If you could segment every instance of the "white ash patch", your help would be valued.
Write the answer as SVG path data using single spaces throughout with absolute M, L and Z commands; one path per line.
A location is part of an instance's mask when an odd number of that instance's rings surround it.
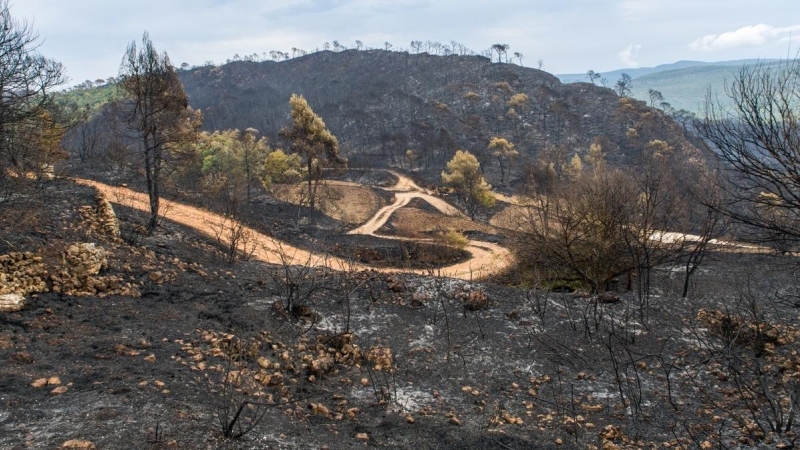
M 375 309 L 371 310 L 367 313 L 358 313 L 354 305 L 350 321 L 350 331 L 356 335 L 363 338 L 368 338 L 372 336 L 380 336 L 385 334 L 385 328 L 387 324 L 397 324 L 401 323 L 400 315 L 394 314 L 388 314 Z M 346 322 L 345 316 L 340 312 L 330 314 L 320 315 L 314 326 L 317 330 L 334 333 L 342 332 Z
M 424 326 L 423 332 L 419 333 L 417 338 L 408 343 L 411 350 L 415 350 L 432 347 L 435 340 L 436 328 L 433 324 L 428 324 Z
M 591 393 L 591 396 L 597 399 L 603 400 L 614 399 L 619 399 L 619 392 L 613 392 L 606 390 L 601 390 L 597 389 Z
M 351 397 L 363 401 L 376 401 L 376 395 L 380 395 L 380 391 L 391 396 L 391 401 L 387 402 L 387 408 L 390 410 L 403 413 L 416 413 L 424 407 L 434 403 L 436 400 L 433 395 L 414 386 L 405 386 L 394 389 L 392 386 L 362 387 L 359 384 L 351 393 Z
M 434 278 L 419 279 L 416 283 L 409 283 L 409 290 L 415 295 L 426 298 L 430 300 L 438 300 L 439 295 L 450 298 L 460 292 L 467 292 L 480 287 L 475 284 L 464 280 L 448 278 Z
M 385 332 L 385 327 L 389 324 L 398 324 L 402 323 L 400 316 L 396 314 L 388 314 L 379 312 L 376 310 L 370 310 L 369 314 L 355 315 L 351 316 L 351 327 L 357 335 L 367 337 L 375 335 L 382 336 Z
M 334 334 L 341 332 L 343 329 L 344 322 L 341 316 L 337 314 L 331 314 L 327 315 L 320 315 L 313 327 L 317 330 Z
M 397 389 L 395 393 L 392 394 L 396 396 L 393 403 L 393 409 L 400 412 L 409 413 L 416 413 L 423 407 L 433 403 L 434 399 L 432 395 L 424 391 L 422 391 L 412 386 L 405 386 Z
M 683 328 L 678 335 L 679 340 L 697 348 L 702 348 L 706 347 L 708 343 L 701 340 L 701 335 L 706 336 L 710 333 L 709 328 L 699 327 L 694 329 Z
M 254 299 L 246 304 L 256 310 L 261 311 L 267 311 L 272 310 L 275 302 L 279 302 L 283 306 L 283 298 L 279 296 L 274 296 L 270 297 Z

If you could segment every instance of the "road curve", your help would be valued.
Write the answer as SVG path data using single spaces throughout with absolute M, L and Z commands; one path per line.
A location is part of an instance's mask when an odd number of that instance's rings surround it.
M 395 211 L 408 205 L 412 199 L 419 198 L 425 201 L 444 214 L 451 216 L 462 216 L 459 210 L 448 203 L 440 199 L 424 193 L 416 192 L 396 192 L 394 203 L 384 207 L 377 211 L 375 215 L 366 222 L 357 228 L 348 232 L 348 234 L 354 234 L 371 235 L 391 239 L 394 237 L 375 234 L 388 220 Z
M 432 273 L 426 269 L 378 268 L 349 261 L 345 259 L 299 248 L 269 236 L 249 227 L 245 227 L 246 232 L 250 234 L 251 249 L 240 246 L 241 251 L 251 253 L 253 258 L 271 264 L 310 264 L 317 267 L 327 267 L 335 270 L 358 269 L 372 269 L 385 273 L 412 273 L 424 275 Z M 446 277 L 473 280 L 492 276 L 505 270 L 514 261 L 508 250 L 496 244 L 478 241 L 470 241 L 466 249 L 472 256 L 469 260 L 459 263 L 434 269 L 434 273 Z M 181 225 L 192 228 L 214 240 L 217 236 L 217 231 L 229 220 L 222 215 L 178 202 L 162 199 L 161 206 L 165 218 Z M 116 187 L 95 181 L 77 178 L 75 182 L 92 187 L 105 194 L 112 203 L 144 211 L 149 211 L 149 202 L 146 194 L 123 187 Z M 369 222 L 378 223 L 381 210 Z M 427 195 L 418 192 L 408 197 L 409 202 L 414 196 Z M 383 223 L 392 213 L 385 211 Z
M 420 187 L 409 178 L 396 172 L 389 170 L 399 181 L 387 190 L 395 192 L 395 201 L 391 204 L 382 208 L 369 220 L 357 228 L 348 232 L 348 234 L 359 234 L 379 237 L 384 239 L 426 241 L 425 239 L 414 239 L 375 234 L 385 224 L 394 212 L 408 205 L 412 199 L 417 198 L 424 200 L 443 214 L 450 216 L 464 216 L 457 208 L 438 197 L 433 196 L 431 192 Z M 469 260 L 441 269 L 441 273 L 455 273 L 454 278 L 473 279 L 481 278 L 495 274 L 507 268 L 513 260 L 512 256 L 508 250 L 496 244 L 481 241 L 470 240 L 465 248 L 472 256 Z

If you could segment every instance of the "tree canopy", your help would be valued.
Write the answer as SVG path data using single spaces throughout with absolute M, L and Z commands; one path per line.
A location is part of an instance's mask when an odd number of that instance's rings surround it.
M 491 190 L 491 186 L 486 182 L 480 171 L 480 164 L 475 156 L 466 151 L 458 150 L 452 159 L 447 163 L 446 170 L 441 173 L 442 182 L 454 189 L 458 196 L 464 203 L 470 216 L 473 218 L 480 207 L 492 207 L 495 202 L 495 198 Z
M 290 127 L 283 129 L 281 135 L 290 142 L 292 150 L 303 157 L 306 172 L 308 191 L 308 199 L 312 220 L 315 207 L 316 191 L 322 176 L 323 165 L 344 166 L 347 162 L 346 158 L 340 157 L 338 139 L 328 129 L 323 119 L 316 114 L 303 96 L 293 94 L 290 98 L 290 103 L 292 123 Z

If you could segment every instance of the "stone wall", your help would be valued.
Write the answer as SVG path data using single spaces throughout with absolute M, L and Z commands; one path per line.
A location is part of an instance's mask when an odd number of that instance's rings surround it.
M 119 222 L 111 204 L 104 193 L 100 191 L 96 191 L 96 206 L 83 206 L 79 208 L 79 213 L 92 231 L 101 235 L 109 236 L 113 238 L 119 238 L 120 234 Z
M 30 252 L 17 252 L 4 255 L 0 255 L 0 295 L 7 294 L 16 294 L 25 296 L 32 293 L 43 292 L 47 290 L 46 280 L 47 278 L 47 270 L 40 256 L 37 256 Z

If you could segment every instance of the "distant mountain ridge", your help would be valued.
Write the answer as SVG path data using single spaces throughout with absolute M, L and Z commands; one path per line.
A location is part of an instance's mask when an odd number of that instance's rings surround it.
M 648 75 L 663 72 L 683 69 L 702 66 L 730 66 L 739 67 L 759 63 L 770 63 L 780 61 L 775 59 L 743 59 L 741 60 L 734 60 L 713 62 L 709 62 L 685 60 L 678 61 L 674 63 L 663 64 L 652 67 L 627 68 L 617 69 L 605 72 L 598 72 L 603 77 L 607 78 L 610 84 L 615 83 L 624 72 L 634 79 Z M 585 82 L 589 81 L 586 72 L 582 73 L 564 74 L 558 74 L 556 75 L 562 83 Z
M 718 62 L 684 61 L 647 68 L 619 69 L 601 74 L 607 81 L 607 86 L 612 87 L 624 72 L 632 77 L 632 97 L 650 103 L 649 89 L 661 92 L 666 103 L 675 110 L 685 110 L 700 116 L 704 115 L 706 99 L 709 93 L 726 108 L 730 103 L 725 93 L 726 82 L 733 79 L 742 67 L 760 64 L 765 67 L 771 67 L 782 63 L 781 59 L 746 59 Z M 557 76 L 564 83 L 589 82 L 587 74 L 566 74 Z

